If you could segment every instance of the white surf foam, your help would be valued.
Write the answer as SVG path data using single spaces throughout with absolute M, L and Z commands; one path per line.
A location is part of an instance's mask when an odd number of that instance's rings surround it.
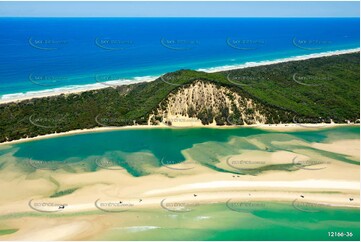
M 135 77 L 131 79 L 110 80 L 110 81 L 94 83 L 95 84 L 78 85 L 68 86 L 38 91 L 31 91 L 23 93 L 5 94 L 0 97 L 0 104 L 5 103 L 20 101 L 28 99 L 59 95 L 62 94 L 78 93 L 91 90 L 95 90 L 104 88 L 137 83 L 144 82 L 148 82 L 153 81 L 160 76 L 143 76 L 141 77 Z M 296 61 L 329 56 L 360 52 L 360 48 L 356 48 L 354 49 L 340 50 L 297 56 L 290 57 L 273 60 L 268 60 L 256 62 L 248 62 L 241 64 L 229 65 L 207 68 L 202 68 L 197 70 L 211 73 L 215 72 L 252 67 L 268 65 L 292 61 Z

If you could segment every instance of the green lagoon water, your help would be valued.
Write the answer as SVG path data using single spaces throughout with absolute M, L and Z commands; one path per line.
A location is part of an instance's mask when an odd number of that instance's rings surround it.
M 225 156 L 239 154 L 246 150 L 261 150 L 265 152 L 285 151 L 316 152 L 324 157 L 337 160 L 355 165 L 355 169 L 359 169 L 359 161 L 336 153 L 317 150 L 301 144 L 316 142 L 322 142 L 326 143 L 344 139 L 360 139 L 360 126 L 344 126 L 335 128 L 326 128 L 319 130 L 301 130 L 293 132 L 278 132 L 247 127 L 219 129 L 214 128 L 164 129 L 126 130 L 82 134 L 67 136 L 62 136 L 11 145 L 0 146 L 0 169 L 10 161 L 15 161 L 19 168 L 30 174 L 37 169 L 28 165 L 28 159 L 57 164 L 65 164 L 70 165 L 65 170 L 71 172 L 95 172 L 102 168 L 94 161 L 105 158 L 116 162 L 134 176 L 145 176 L 151 173 L 156 173 L 158 168 L 163 165 L 162 160 L 171 160 L 175 163 L 183 162 L 186 154 L 198 163 L 216 170 L 227 172 L 233 171 L 217 167 L 220 158 Z M 297 209 L 289 203 L 266 203 L 259 208 L 242 211 L 232 211 L 225 204 L 203 205 L 189 212 L 183 213 L 174 213 L 160 209 L 145 211 L 133 211 L 117 214 L 99 214 L 99 216 L 112 216 L 108 218 L 116 221 L 105 232 L 89 239 L 94 240 L 360 240 L 360 209 L 319 207 L 316 212 L 307 212 Z M 345 236 L 330 237 L 328 232 L 343 232 Z M 257 146 L 250 140 L 256 140 L 264 146 Z M 127 227 L 122 226 L 122 221 L 127 221 Z M 284 167 L 275 167 L 271 169 L 284 169 Z M 5 223 L 6 218 L 0 219 Z M 346 233 L 353 234 L 346 237 Z
M 214 169 L 219 170 L 216 165 L 221 157 L 243 153 L 242 150 L 259 150 L 260 148 L 251 143 L 248 139 L 256 139 L 264 144 L 267 152 L 282 151 L 292 151 L 297 148 L 312 151 L 310 147 L 295 145 L 289 141 L 316 142 L 330 142 L 342 139 L 359 139 L 360 126 L 350 126 L 315 130 L 306 130 L 294 132 L 277 132 L 246 127 L 219 129 L 215 128 L 161 129 L 124 130 L 104 132 L 100 132 L 58 137 L 21 143 L 10 146 L 0 147 L 0 155 L 12 152 L 17 161 L 24 164 L 30 159 L 39 163 L 52 163 L 77 164 L 81 162 L 84 168 L 94 171 L 99 169 L 99 159 L 106 159 L 124 168 L 134 176 L 146 175 L 157 167 L 167 164 L 179 163 L 185 161 L 184 152 L 186 152 L 197 162 Z M 351 160 L 347 157 L 330 152 L 322 152 L 323 156 L 358 165 L 358 161 Z
M 124 220 L 129 221 L 127 227 L 117 226 L 112 227 L 102 234 L 92 239 L 97 240 L 211 240 L 239 240 L 243 241 L 258 240 L 315 240 L 319 241 L 332 240 L 354 240 L 358 241 L 360 237 L 359 224 L 360 213 L 358 209 L 338 209 L 323 207 L 318 208 L 317 212 L 310 213 L 297 210 L 291 204 L 285 203 L 264 203 L 258 208 L 248 209 L 243 209 L 238 212 L 229 210 L 224 204 L 210 205 L 205 205 L 186 213 L 174 213 L 158 210 L 119 216 L 119 221 Z M 344 232 L 343 237 L 330 237 L 328 232 Z

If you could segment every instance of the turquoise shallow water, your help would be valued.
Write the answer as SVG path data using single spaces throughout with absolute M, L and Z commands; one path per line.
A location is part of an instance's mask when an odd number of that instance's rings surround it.
M 160 240 L 171 241 L 188 240 L 223 241 L 301 241 L 360 241 L 360 210 L 352 208 L 333 208 L 325 206 L 318 206 L 316 212 L 307 212 L 297 209 L 290 203 L 282 203 L 260 202 L 254 201 L 255 206 L 239 209 L 235 211 L 230 210 L 225 204 L 201 205 L 184 213 L 177 213 L 164 210 L 160 208 L 139 211 L 135 210 L 119 213 L 99 213 L 91 215 L 99 216 L 97 223 L 103 225 L 104 230 L 96 235 L 89 236 L 86 240 L 131 241 L 143 240 L 148 241 Z M 39 214 L 35 215 L 55 219 L 62 218 L 61 214 Z M 67 215 L 67 219 L 78 216 L 87 219 L 87 213 Z M 6 220 L 0 219 L 1 224 L 6 224 Z M 18 215 L 18 219 L 24 216 Z
M 85 166 L 92 170 L 97 170 L 95 162 L 100 159 L 107 159 L 129 171 L 132 175 L 139 176 L 149 174 L 149 166 L 156 168 L 165 164 L 164 161 L 171 161 L 171 164 L 178 163 L 185 161 L 184 150 L 196 161 L 215 169 L 219 158 L 240 153 L 244 150 L 257 150 L 261 149 L 247 139 L 256 139 L 263 143 L 269 152 L 284 150 L 292 152 L 294 148 L 299 148 L 312 150 L 311 148 L 289 144 L 278 145 L 272 141 L 287 142 L 291 140 L 298 140 L 304 142 L 326 142 L 341 139 L 359 139 L 359 126 L 344 127 L 330 128 L 319 130 L 307 130 L 292 132 L 277 132 L 246 127 L 219 129 L 214 128 L 162 129 L 122 130 L 106 132 L 99 132 L 51 138 L 16 144 L 12 145 L 10 149 L 14 152 L 13 156 L 21 163 L 26 163 L 29 159 L 43 163 L 76 163 L 83 162 Z M 346 157 L 335 153 L 322 151 L 322 155 L 342 161 L 357 164 L 357 161 L 350 160 Z M 0 151 L 0 155 L 11 151 L 4 146 Z M 147 166 L 147 171 L 142 166 Z
M 70 163 L 75 167 L 79 164 L 85 164 L 92 172 L 100 168 L 91 163 L 94 158 L 107 158 L 119 161 L 119 166 L 123 166 L 129 173 L 135 176 L 144 176 L 157 171 L 162 164 L 161 160 L 165 158 L 180 162 L 185 160 L 184 151 L 200 163 L 216 170 L 217 157 L 238 154 L 244 150 L 263 150 L 250 141 L 255 139 L 267 147 L 267 152 L 284 151 L 291 151 L 295 149 L 308 149 L 298 142 L 320 142 L 325 143 L 348 139 L 360 139 L 360 126 L 345 126 L 335 128 L 326 128 L 318 130 L 302 130 L 291 132 L 280 132 L 244 127 L 220 129 L 215 128 L 161 129 L 125 130 L 91 133 L 67 136 L 62 136 L 4 146 L 0 146 L 0 170 L 10 155 L 20 165 L 26 164 L 29 159 L 57 164 Z M 99 221 L 105 221 L 110 224 L 108 229 L 89 239 L 94 240 L 240 240 L 244 241 L 255 240 L 351 240 L 358 241 L 360 237 L 360 213 L 359 209 L 329 207 L 316 204 L 310 208 L 302 204 L 282 203 L 262 203 L 253 201 L 257 206 L 246 207 L 231 209 L 224 204 L 202 205 L 188 212 L 180 213 L 171 212 L 160 208 L 143 211 L 134 210 L 120 214 L 104 213 L 99 214 Z M 359 165 L 345 156 L 331 152 L 322 151 L 322 156 L 327 157 L 354 164 L 355 169 L 359 169 Z M 134 160 L 137 164 L 143 156 L 146 166 L 134 166 L 129 159 Z M 35 171 L 34 168 L 26 170 L 29 174 Z M 83 172 L 75 169 L 68 172 Z M 328 233 L 336 232 L 337 236 Z M 79 216 L 75 214 L 68 217 Z
M 13 147 L 19 149 L 15 154 L 16 157 L 30 157 L 47 161 L 51 161 L 56 160 L 60 161 L 70 157 L 85 158 L 92 155 L 101 155 L 109 151 L 135 152 L 149 150 L 158 158 L 169 156 L 173 159 L 181 161 L 184 159 L 179 151 L 189 148 L 196 144 L 207 142 L 225 142 L 234 137 L 247 137 L 256 135 L 271 134 L 278 134 L 280 133 L 253 128 L 239 127 L 241 128 L 228 128 L 224 129 L 210 128 L 199 128 L 177 129 L 166 128 L 162 129 L 122 130 L 106 132 L 99 132 L 65 136 L 15 144 Z M 349 138 L 359 138 L 360 126 L 342 127 L 320 130 L 306 130 L 294 132 L 282 132 L 282 134 L 289 134 L 307 142 L 321 142 L 331 135 L 336 139 Z
M 135 213 L 123 216 L 129 221 L 127 227 L 113 227 L 94 239 L 105 240 L 239 240 L 243 241 L 258 240 L 314 240 L 318 241 L 331 240 L 359 240 L 360 236 L 359 227 L 359 218 L 360 214 L 358 209 L 339 209 L 323 207 L 318 209 L 318 213 L 310 213 L 297 210 L 291 204 L 285 203 L 262 203 L 262 205 L 255 209 L 243 209 L 239 212 L 231 211 L 223 204 L 201 206 L 188 213 L 175 214 L 164 211 L 152 211 L 140 214 Z M 342 236 L 336 237 L 328 232 L 344 232 Z M 118 222 L 122 221 L 121 217 Z

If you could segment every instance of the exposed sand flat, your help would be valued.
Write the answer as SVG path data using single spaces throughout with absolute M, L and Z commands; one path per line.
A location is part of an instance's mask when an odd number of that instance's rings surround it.
M 103 171 L 92 174 L 85 174 L 82 178 L 91 183 L 97 181 L 98 183 L 114 181 L 118 184 L 83 184 L 83 188 L 73 194 L 58 198 L 48 199 L 37 196 L 36 202 L 56 202 L 69 204 L 61 213 L 68 214 L 91 211 L 95 211 L 101 214 L 105 212 L 97 210 L 95 203 L 99 198 L 101 202 L 116 204 L 120 202 L 134 204 L 130 209 L 162 209 L 160 205 L 163 199 L 167 199 L 167 203 L 204 204 L 225 203 L 229 200 L 244 202 L 257 201 L 274 202 L 285 202 L 291 204 L 302 195 L 306 198 L 301 201 L 312 205 L 312 210 L 318 207 L 327 206 L 359 207 L 359 181 L 351 181 L 314 180 L 284 181 L 268 181 L 261 177 L 257 179 L 262 181 L 252 181 L 252 177 L 247 177 L 248 181 L 220 180 L 230 176 L 223 174 L 217 175 L 212 172 L 196 176 L 185 176 L 179 179 L 173 179 L 160 176 L 152 176 L 136 179 L 125 175 L 120 181 L 115 179 L 124 176 L 117 172 Z M 49 219 L 43 218 L 27 218 L 36 221 L 37 227 L 31 223 L 19 224 L 22 219 L 11 220 L 13 226 L 21 229 L 17 233 L 4 237 L 4 239 L 15 240 L 22 240 L 31 238 L 33 240 L 66 240 L 83 239 L 95 232 L 95 229 L 100 231 L 104 229 L 96 222 L 99 215 L 91 215 L 86 217 L 93 220 L 92 224 L 74 221 L 73 217 L 64 222 L 58 218 L 51 219 L 51 213 Z M 23 212 L 35 212 L 28 205 L 29 200 L 23 200 L 5 204 L 3 200 L 0 215 Z M 82 176 L 78 176 L 68 182 L 74 186 Z M 280 178 L 278 174 L 273 174 L 273 179 Z M 286 176 L 285 173 L 283 179 L 288 179 L 293 175 Z M 40 225 L 37 220 L 45 222 Z M 197 199 L 192 195 L 197 193 Z M 68 177 L 63 175 L 64 181 Z M 57 224 L 48 224 L 52 221 Z M 352 203 L 348 198 L 353 198 Z M 142 199 L 141 204 L 138 199 Z
M 330 143 L 312 143 L 311 146 L 317 149 L 346 155 L 350 157 L 354 160 L 359 162 L 360 160 L 360 140 L 358 139 L 352 139 L 348 140 L 334 141 Z
M 210 190 L 217 189 L 248 189 L 252 190 L 261 188 L 265 190 L 274 189 L 285 190 L 289 191 L 293 189 L 302 189 L 306 190 L 310 189 L 321 190 L 349 190 L 351 191 L 359 189 L 359 182 L 340 181 L 324 180 L 306 180 L 304 181 L 242 181 L 218 181 L 202 183 L 194 183 L 180 186 L 168 189 L 156 190 L 151 190 L 144 195 L 152 195 L 173 193 L 177 192 Z
M 220 163 L 216 166 L 225 169 L 233 168 L 232 170 L 253 169 L 260 168 L 265 166 L 276 165 L 292 164 L 294 159 L 297 154 L 287 151 L 281 151 L 269 152 L 257 150 L 247 150 L 242 152 L 242 154 L 229 156 L 222 159 Z M 309 157 L 301 155 L 298 155 L 298 159 L 306 159 Z
M 269 130 L 283 132 L 288 132 L 304 130 L 305 131 L 310 130 L 308 131 L 315 130 L 316 130 L 324 128 L 330 128 L 342 126 L 359 126 L 359 124 L 356 124 L 352 123 L 348 124 L 324 123 L 305 123 L 301 124 L 291 123 L 286 123 L 284 124 L 267 124 L 251 125 L 251 127 L 257 127 L 257 128 Z
M 12 228 L 20 229 L 15 233 L 2 236 L 5 240 L 22 240 L 30 238 L 34 240 L 67 240 L 86 239 L 114 226 L 110 221 L 120 214 L 102 211 L 104 210 L 113 211 L 119 209 L 106 204 L 123 204 L 120 210 L 124 208 L 133 212 L 141 212 L 150 209 L 155 212 L 164 210 L 161 204 L 184 204 L 177 209 L 186 209 L 189 204 L 205 205 L 210 204 L 226 205 L 228 201 L 241 202 L 282 202 L 299 209 L 320 209 L 324 207 L 360 207 L 360 174 L 358 165 L 337 160 L 339 156 L 359 159 L 359 140 L 340 137 L 324 139 L 324 143 L 309 143 L 290 134 L 275 133 L 253 136 L 246 138 L 234 137 L 224 142 L 210 142 L 200 143 L 181 151 L 187 161 L 180 164 L 169 164 L 152 170 L 151 175 L 133 177 L 124 169 L 113 170 L 101 169 L 90 172 L 81 171 L 80 167 L 73 167 L 77 172 L 70 173 L 64 169 L 50 170 L 20 170 L 19 158 L 15 158 L 11 152 L 1 156 L 0 187 L 3 194 L 0 198 L 0 216 L 3 222 Z M 201 160 L 208 150 L 217 150 L 216 154 L 223 154 L 216 165 L 227 170 L 231 170 L 226 160 L 230 157 L 224 150 L 220 152 L 221 147 L 232 150 L 232 159 L 242 161 L 265 161 L 265 163 L 243 163 L 237 168 L 261 168 L 268 165 L 281 165 L 294 164 L 295 157 L 299 160 L 313 160 L 325 162 L 290 171 L 278 170 L 265 171 L 255 175 L 242 175 L 235 173 L 220 172 L 202 165 Z M 71 189 L 76 190 L 65 195 L 51 198 L 50 196 L 60 191 L 65 191 Z M 116 226 L 130 227 L 129 222 L 125 220 Z M 336 156 L 327 156 L 321 151 L 329 151 Z M 253 145 L 258 148 L 253 150 L 246 148 Z M 65 204 L 64 209 L 59 209 L 59 204 Z M 270 150 L 265 149 L 272 145 Z
M 24 241 L 22 240 L 41 241 L 68 240 L 73 240 L 80 239 L 87 235 L 92 234 L 92 229 L 93 227 L 91 223 L 86 221 L 77 221 L 73 222 L 69 221 L 50 221 L 44 218 L 38 219 L 27 218 L 24 222 L 21 230 L 17 233 L 11 236 L 6 236 L 5 237 L 6 240 L 9 237 L 9 240 L 17 240 Z
M 197 174 L 185 175 L 172 178 L 161 175 L 151 175 L 139 178 L 132 177 L 124 170 L 100 170 L 96 172 L 69 174 L 65 172 L 50 172 L 54 180 L 62 181 L 61 190 L 77 187 L 80 188 L 72 194 L 56 198 L 48 198 L 54 192 L 44 193 L 46 185 L 41 178 L 34 180 L 31 185 L 43 190 L 43 196 L 37 191 L 33 191 L 33 196 L 27 194 L 27 200 L 20 192 L 16 200 L 16 193 L 12 199 L 5 197 L 0 199 L 1 205 L 0 214 L 7 214 L 10 212 L 32 211 L 28 204 L 31 197 L 38 202 L 49 201 L 70 204 L 63 212 L 76 212 L 88 210 L 96 210 L 94 203 L 99 198 L 105 199 L 135 201 L 139 199 L 144 199 L 144 205 L 158 206 L 162 197 L 198 193 L 214 194 L 203 198 L 206 202 L 214 196 L 221 198 L 218 202 L 222 202 L 224 197 L 216 195 L 223 192 L 244 192 L 251 191 L 266 192 L 271 190 L 277 193 L 270 193 L 269 200 L 288 201 L 290 192 L 296 198 L 299 191 L 320 193 L 327 200 L 330 205 L 335 204 L 346 206 L 350 205 L 347 196 L 359 193 L 359 173 L 356 165 L 341 163 L 336 166 L 331 166 L 321 170 L 300 170 L 292 172 L 278 171 L 265 172 L 257 176 L 241 176 L 234 178 L 231 174 L 218 172 L 199 166 L 195 167 L 192 172 Z M 24 180 L 13 184 L 4 181 L 8 186 L 8 192 L 16 186 L 23 186 L 28 182 Z M 341 199 L 332 194 L 322 193 L 326 191 L 336 191 L 344 194 Z M 333 176 L 341 167 L 345 172 L 338 176 Z M 356 206 L 359 202 L 357 196 L 351 205 Z M 41 176 L 49 171 L 42 171 L 37 175 Z M 165 173 L 167 168 L 163 167 Z
M 77 179 L 86 179 L 87 183 L 97 182 L 102 184 L 83 184 L 83 188 L 70 195 L 52 199 L 38 197 L 37 201 L 67 202 L 68 206 L 59 213 L 68 214 L 90 211 L 97 211 L 100 215 L 90 215 L 86 217 L 92 223 L 82 222 L 73 217 L 66 220 L 59 218 L 52 219 L 41 218 L 25 217 L 25 221 L 36 221 L 36 223 L 20 222 L 24 219 L 11 220 L 11 225 L 20 229 L 18 233 L 4 237 L 4 239 L 19 240 L 29 239 L 36 240 L 52 240 L 83 239 L 95 232 L 104 229 L 97 222 L 97 217 L 104 213 L 96 208 L 95 201 L 117 203 L 121 202 L 134 204 L 129 210 L 135 209 L 139 211 L 143 209 L 162 209 L 160 204 L 164 198 L 169 203 L 184 203 L 187 210 L 187 204 L 201 204 L 224 203 L 230 200 L 234 202 L 285 202 L 291 204 L 296 201 L 311 204 L 309 209 L 315 209 L 326 206 L 359 207 L 359 181 L 307 180 L 297 180 L 300 176 L 296 176 L 292 181 L 283 180 L 292 178 L 291 174 L 280 177 L 283 172 L 277 172 L 264 177 L 255 177 L 255 181 L 250 177 L 242 177 L 240 181 L 230 179 L 228 174 L 210 172 L 199 175 L 187 176 L 173 179 L 157 175 L 137 179 L 120 172 L 106 171 L 89 174 L 84 174 L 68 181 L 69 175 L 62 175 L 63 179 L 73 185 Z M 0 211 L 0 215 L 22 212 L 34 212 L 28 205 L 28 199 L 7 204 L 3 204 Z M 271 176 L 280 181 L 264 180 Z M 117 184 L 103 184 L 111 180 Z M 116 176 L 121 179 L 116 181 Z M 196 199 L 192 194 L 197 194 Z M 138 202 L 141 197 L 142 203 Z M 355 199 L 351 202 L 349 198 Z M 300 198 L 301 194 L 305 198 Z M 120 215 L 115 212 L 115 216 Z

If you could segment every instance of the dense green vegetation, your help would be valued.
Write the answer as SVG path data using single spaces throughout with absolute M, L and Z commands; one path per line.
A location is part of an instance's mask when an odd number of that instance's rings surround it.
M 208 81 L 227 87 L 245 97 L 251 98 L 261 105 L 270 118 L 270 123 L 289 122 L 327 122 L 331 119 L 336 122 L 356 121 L 359 117 L 360 101 L 359 97 L 360 89 L 360 60 L 359 53 L 327 57 L 297 61 L 235 70 L 226 72 L 210 73 L 198 72 L 190 70 L 182 70 L 164 75 L 153 82 L 135 84 L 85 92 L 78 94 L 62 95 L 0 105 L 0 142 L 41 135 L 78 129 L 85 129 L 106 126 L 120 126 L 138 124 L 146 124 L 149 116 L 169 93 L 175 91 L 181 86 L 190 84 L 196 80 Z M 229 124 L 228 112 L 224 111 L 216 117 L 217 124 Z M 214 118 L 205 110 L 199 117 L 206 124 Z M 233 115 L 237 115 L 237 110 L 233 110 Z M 237 120 L 236 116 L 231 118 Z

